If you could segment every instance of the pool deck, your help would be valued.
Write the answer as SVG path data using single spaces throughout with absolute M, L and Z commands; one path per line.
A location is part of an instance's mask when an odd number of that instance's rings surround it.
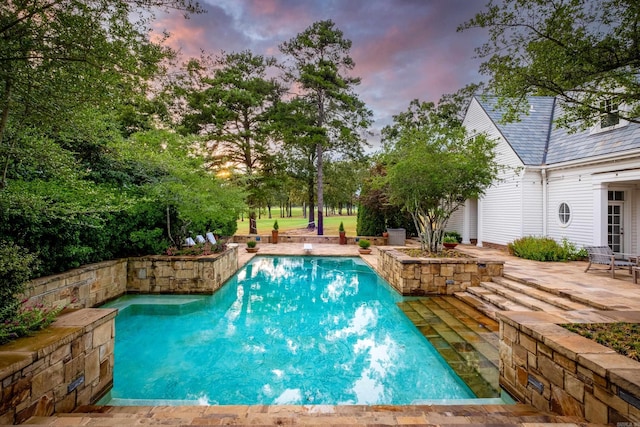
M 483 405 L 337 406 L 222 406 L 188 407 L 85 407 L 72 414 L 59 414 L 55 417 L 32 418 L 25 423 L 32 425 L 68 426 L 77 425 L 98 426 L 143 425 L 270 425 L 423 425 L 438 426 L 465 425 L 536 426 L 583 426 L 592 425 L 582 419 L 543 413 L 525 404 L 505 405 Z M 504 251 L 465 245 L 459 245 L 457 249 L 470 254 L 505 261 L 505 273 L 560 290 L 567 295 L 573 293 L 584 298 L 592 298 L 614 310 L 640 310 L 640 284 L 634 285 L 630 274 L 624 271 L 616 271 L 616 279 L 612 279 L 609 272 L 596 270 L 585 273 L 587 262 L 544 263 L 520 259 L 509 255 Z M 247 253 L 242 244 L 238 251 L 239 266 L 243 266 L 256 255 L 306 255 L 302 243 L 286 243 L 272 244 L 260 243 L 258 254 Z M 321 256 L 359 256 L 375 269 L 377 259 L 375 246 L 371 255 L 359 255 L 357 245 L 314 244 L 310 255 Z

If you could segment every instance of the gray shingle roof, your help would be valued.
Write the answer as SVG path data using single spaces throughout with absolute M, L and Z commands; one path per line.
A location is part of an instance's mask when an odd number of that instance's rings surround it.
M 607 131 L 595 132 L 588 130 L 571 133 L 555 126 L 549 129 L 552 120 L 558 117 L 563 113 L 559 102 L 554 102 L 554 97 L 529 97 L 528 101 L 532 108 L 527 115 L 522 115 L 519 122 L 502 123 L 503 112 L 497 108 L 498 97 L 475 96 L 477 100 L 498 129 L 525 165 L 550 165 L 563 162 L 584 159 L 636 149 L 640 149 L 640 125 L 632 123 L 620 128 Z
M 549 133 L 549 129 L 554 107 L 554 97 L 533 97 L 527 98 L 532 109 L 526 114 L 522 114 L 518 122 L 502 123 L 503 112 L 497 108 L 498 97 L 476 96 L 477 100 L 510 145 L 525 165 L 539 165 L 543 163 Z
M 549 148 L 547 156 L 547 164 L 552 164 L 581 159 L 586 159 L 604 155 L 617 153 L 640 148 L 640 125 L 631 123 L 623 127 L 606 131 L 594 132 L 587 130 L 571 134 L 565 129 L 553 128 L 549 143 Z M 562 114 L 562 109 L 559 105 L 556 109 L 556 117 Z

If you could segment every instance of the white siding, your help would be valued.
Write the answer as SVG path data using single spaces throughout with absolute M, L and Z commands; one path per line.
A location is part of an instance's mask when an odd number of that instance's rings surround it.
M 594 230 L 598 225 L 599 218 L 594 218 L 594 184 L 604 182 L 610 190 L 616 190 L 625 191 L 625 252 L 639 253 L 640 227 L 638 223 L 640 219 L 640 185 L 637 159 L 631 159 L 627 161 L 620 161 L 575 167 L 548 171 L 548 200 L 547 207 L 548 229 L 548 236 L 560 241 L 564 237 L 579 247 L 594 244 Z M 571 209 L 571 222 L 564 227 L 560 222 L 558 216 L 558 208 L 561 202 L 567 202 Z
M 548 171 L 548 192 L 547 215 L 548 220 L 547 231 L 548 236 L 560 241 L 565 238 L 579 247 L 593 244 L 593 186 L 590 176 L 585 174 L 585 170 Z M 560 204 L 564 202 L 569 205 L 571 212 L 570 222 L 565 226 L 560 223 L 558 212 Z
M 541 172 L 538 170 L 526 170 L 522 180 L 523 197 L 522 212 L 522 225 L 521 236 L 542 236 L 544 232 L 543 227 L 543 189 Z
M 478 230 L 479 237 L 485 242 L 505 245 L 521 235 L 522 231 L 523 205 L 523 194 L 521 172 L 515 169 L 523 166 L 522 162 L 501 135 L 495 126 L 475 99 L 473 99 L 465 116 L 464 125 L 472 133 L 485 133 L 491 138 L 497 141 L 496 152 L 496 159 L 499 164 L 509 168 L 501 173 L 498 181 L 488 189 L 483 197 L 478 209 L 478 215 L 482 216 L 482 230 Z
M 464 216 L 464 205 L 452 214 L 445 228 L 446 231 L 456 231 L 462 235 Z

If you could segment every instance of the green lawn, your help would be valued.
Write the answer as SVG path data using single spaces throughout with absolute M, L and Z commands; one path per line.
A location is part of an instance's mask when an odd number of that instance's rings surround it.
M 269 234 L 273 228 L 274 220 L 278 221 L 280 231 L 284 232 L 288 230 L 305 228 L 308 223 L 307 218 L 303 218 L 301 208 L 293 208 L 293 217 L 287 218 L 280 218 L 280 209 L 272 209 L 272 217 L 270 220 L 267 215 L 263 214 L 261 219 L 257 219 L 257 226 L 259 234 Z M 339 222 L 343 222 L 347 236 L 356 236 L 356 215 L 346 216 L 348 215 L 334 215 L 324 217 L 324 235 L 338 235 Z M 245 217 L 244 221 L 238 220 L 238 228 L 235 234 L 248 234 L 249 230 L 249 219 Z M 313 234 L 318 232 L 314 230 Z

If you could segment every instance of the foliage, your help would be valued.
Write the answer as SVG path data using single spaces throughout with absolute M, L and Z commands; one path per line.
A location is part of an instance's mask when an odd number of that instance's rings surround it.
M 202 135 L 207 141 L 203 148 L 207 153 L 209 167 L 217 173 L 228 175 L 234 174 L 246 189 L 247 203 L 250 209 L 250 217 L 255 219 L 255 211 L 266 196 L 265 189 L 273 183 L 272 176 L 278 170 L 275 144 L 273 139 L 275 127 L 272 123 L 274 116 L 274 108 L 285 90 L 275 78 L 268 78 L 267 74 L 272 73 L 276 63 L 274 58 L 255 55 L 249 51 L 239 53 L 224 54 L 212 61 L 207 58 L 193 59 L 186 64 L 181 79 L 176 86 L 176 106 L 182 111 L 186 100 L 187 108 L 186 113 L 181 114 L 181 131 L 186 134 Z M 257 229 L 250 229 L 250 233 L 257 233 Z
M 357 215 L 357 227 L 356 232 L 358 236 L 379 236 L 386 230 L 385 219 L 381 210 L 377 210 L 363 204 L 360 204 Z
M 458 239 L 455 236 L 451 235 L 447 235 L 445 234 L 442 239 L 442 242 L 445 243 L 459 243 Z
M 565 261 L 577 259 L 583 257 L 583 251 L 578 251 L 574 244 L 565 239 L 560 243 L 553 239 L 548 237 L 526 236 L 508 244 L 508 249 L 511 254 L 522 258 L 540 261 Z
M 612 349 L 618 353 L 637 361 L 640 361 L 640 343 L 637 339 L 638 334 L 640 334 L 640 324 L 632 323 L 616 322 L 618 323 L 605 323 L 601 324 L 587 323 L 566 324 L 560 325 L 568 330 L 579 334 L 600 344 Z
M 565 115 L 559 123 L 568 128 L 586 128 L 594 124 L 602 114 L 608 113 L 604 102 L 613 99 L 625 106 L 617 114 L 626 120 L 638 123 L 640 114 L 640 81 L 637 77 L 638 69 L 640 34 L 637 30 L 637 23 L 640 16 L 640 6 L 636 0 L 577 0 L 557 2 L 530 0 L 515 0 L 499 1 L 491 0 L 484 11 L 459 27 L 459 31 L 474 28 L 489 29 L 489 41 L 476 49 L 479 56 L 485 59 L 479 71 L 490 76 L 489 88 L 500 97 L 502 106 L 508 108 L 507 120 L 514 120 L 529 109 L 526 95 L 556 95 L 565 105 Z
M 12 137 L 11 131 L 19 132 L 30 127 L 55 131 L 61 125 L 72 128 L 77 122 L 76 110 L 78 106 L 89 105 L 95 108 L 110 107 L 135 94 L 144 94 L 149 87 L 148 80 L 160 71 L 160 63 L 173 55 L 170 49 L 162 46 L 161 36 L 156 43 L 151 41 L 151 22 L 156 12 L 177 9 L 190 13 L 200 12 L 198 5 L 190 0 L 107 0 L 101 1 L 61 0 L 53 2 L 46 0 L 0 2 L 0 59 L 0 128 L 0 188 L 7 187 L 7 171 L 15 162 L 14 154 L 22 152 L 18 140 Z
M 30 335 L 34 332 L 47 327 L 52 323 L 64 307 L 46 307 L 40 303 L 34 306 L 21 305 L 13 318 L 4 320 L 0 322 L 0 345 L 21 337 Z
M 19 296 L 24 290 L 24 286 L 25 282 L 32 278 L 37 267 L 37 258 L 34 254 L 10 241 L 0 241 L 0 324 L 9 321 L 13 321 L 17 313 L 20 306 Z
M 359 201 L 357 232 L 358 235 L 369 236 L 378 236 L 390 228 L 403 228 L 407 231 L 407 235 L 416 235 L 415 227 L 409 214 L 403 208 L 402 204 L 393 204 L 389 199 L 389 191 L 388 184 L 385 180 L 386 174 L 386 167 L 379 158 L 369 170 L 367 176 L 363 178 L 362 186 Z
M 306 117 L 312 121 L 305 121 L 322 132 L 313 131 L 313 135 L 322 137 L 312 139 L 315 152 L 318 218 L 317 231 L 319 235 L 323 234 L 324 189 L 323 164 L 325 152 L 337 151 L 353 157 L 362 156 L 362 147 L 365 143 L 361 135 L 371 122 L 371 112 L 357 96 L 352 89 L 360 83 L 360 79 L 349 75 L 355 64 L 349 54 L 352 42 L 343 37 L 343 32 L 336 28 L 331 20 L 316 22 L 292 39 L 280 45 L 280 51 L 290 59 L 292 65 L 287 69 L 286 76 L 289 81 L 294 82 L 303 92 L 296 97 L 303 99 L 309 113 Z
M 253 240 L 248 240 L 246 243 L 248 248 L 255 248 L 257 244 L 257 241 Z
M 369 240 L 365 239 L 360 239 L 358 243 L 359 247 L 363 249 L 367 249 L 371 246 L 371 242 Z
M 441 114 L 441 106 L 436 107 L 433 103 L 412 103 L 408 112 L 394 117 L 395 125 L 390 128 L 393 132 L 393 138 L 386 141 L 386 160 L 389 166 L 386 180 L 389 190 L 390 203 L 402 205 L 411 215 L 420 238 L 422 249 L 436 252 L 450 216 L 468 199 L 480 197 L 497 177 L 500 166 L 496 163 L 493 150 L 495 143 L 485 136 L 481 134 L 470 137 L 461 125 L 453 125 L 449 113 L 445 115 Z
M 461 243 L 462 241 L 462 237 L 459 232 L 455 231 L 446 231 L 444 234 L 443 242 L 444 242 L 448 241 L 447 238 L 451 238 L 454 240 L 449 240 L 449 243 L 450 242 L 454 242 Z
M 339 228 L 339 232 L 345 232 L 345 230 L 343 222 L 340 222 Z
M 277 231 L 279 228 L 278 222 L 279 221 L 275 220 L 273 226 L 273 230 Z

